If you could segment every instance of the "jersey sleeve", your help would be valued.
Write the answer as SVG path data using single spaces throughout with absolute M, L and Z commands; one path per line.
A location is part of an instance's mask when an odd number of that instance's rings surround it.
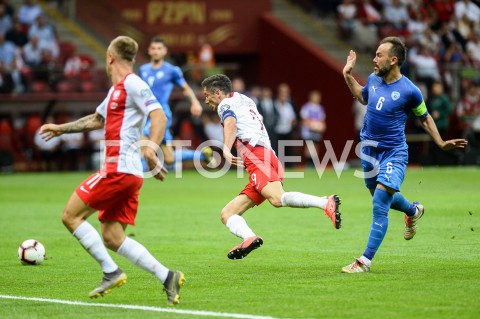
M 106 109 L 109 97 L 109 93 L 106 98 L 100 103 L 96 109 L 96 112 L 101 115 L 105 120 L 106 116 Z
M 225 119 L 229 117 L 234 117 L 236 121 L 237 119 L 237 117 L 234 110 L 231 105 L 224 103 L 226 104 L 220 104 L 218 108 L 218 114 L 220 118 L 222 123 L 223 123 Z
M 427 108 L 420 90 L 418 87 L 414 86 L 412 90 L 411 99 L 411 105 L 413 113 L 418 117 L 426 117 L 428 114 Z
M 149 114 L 151 112 L 156 109 L 162 109 L 162 107 L 155 96 L 153 94 L 148 84 L 135 75 L 126 79 L 125 83 L 125 87 L 129 96 L 131 96 L 135 103 L 145 114 Z
M 179 87 L 183 87 L 186 82 L 186 81 L 180 68 L 176 66 L 174 66 L 172 72 L 172 78 L 174 83 Z

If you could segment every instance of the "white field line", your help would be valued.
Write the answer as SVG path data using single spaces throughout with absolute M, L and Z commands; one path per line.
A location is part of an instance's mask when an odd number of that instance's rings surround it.
M 158 312 L 181 314 L 186 315 L 230 318 L 247 319 L 281 319 L 276 317 L 242 314 L 230 313 L 195 310 L 188 310 L 167 308 L 147 306 L 120 304 L 91 303 L 85 302 L 64 300 L 29 297 L 6 295 L 0 295 L 0 299 L 6 299 L 21 300 L 39 302 L 61 304 L 77 306 L 96 307 L 114 308 L 123 309 L 128 309 L 145 311 Z

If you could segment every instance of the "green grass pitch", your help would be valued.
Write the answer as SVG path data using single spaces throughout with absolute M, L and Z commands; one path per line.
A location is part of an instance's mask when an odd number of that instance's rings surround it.
M 420 200 L 427 210 L 419 225 L 416 237 L 410 241 L 403 240 L 403 213 L 391 210 L 388 233 L 372 265 L 372 272 L 365 274 L 342 274 L 340 269 L 362 253 L 366 243 L 371 221 L 371 198 L 361 179 L 354 177 L 354 170 L 344 171 L 338 179 L 334 171 L 326 171 L 320 178 L 314 170 L 305 171 L 305 178 L 289 178 L 284 181 L 286 190 L 322 195 L 339 194 L 342 199 L 343 228 L 335 230 L 323 211 L 312 209 L 275 208 L 266 203 L 249 211 L 245 216 L 252 229 L 264 238 L 264 245 L 243 260 L 231 261 L 225 255 L 239 241 L 220 222 L 219 213 L 223 206 L 241 190 L 247 181 L 231 172 L 220 178 L 208 179 L 193 171 L 185 171 L 180 179 L 169 173 L 164 183 L 147 178 L 142 189 L 136 227 L 128 227 L 127 234 L 142 243 L 168 268 L 183 270 L 188 281 L 181 292 L 182 302 L 175 308 L 186 312 L 162 313 L 143 309 L 89 307 L 95 304 L 130 305 L 166 308 L 166 299 L 161 284 L 151 275 L 137 268 L 113 253 L 113 257 L 128 275 L 128 283 L 100 299 L 90 300 L 87 295 L 101 280 L 101 271 L 98 265 L 81 247 L 61 223 L 62 210 L 70 194 L 89 173 L 0 175 L 0 318 L 225 318 L 237 316 L 244 318 L 480 318 L 480 168 L 409 168 L 401 192 L 410 200 Z M 22 266 L 15 255 L 21 241 L 31 238 L 39 240 L 46 246 L 47 258 L 41 266 Z M 40 298 L 87 303 L 82 305 L 63 304 L 29 300 L 9 299 L 5 296 Z M 88 219 L 96 228 L 100 226 L 95 216 Z

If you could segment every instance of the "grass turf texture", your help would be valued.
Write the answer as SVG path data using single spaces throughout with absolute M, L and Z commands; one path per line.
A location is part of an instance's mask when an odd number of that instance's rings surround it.
M 336 231 L 322 210 L 310 209 L 274 208 L 266 203 L 249 211 L 245 216 L 252 229 L 264 238 L 264 246 L 242 260 L 232 261 L 226 258 L 227 251 L 240 242 L 219 222 L 219 213 L 222 207 L 241 190 L 247 180 L 237 178 L 233 172 L 216 179 L 208 179 L 193 171 L 183 172 L 183 178 L 175 178 L 171 173 L 163 184 L 153 179 L 146 179 L 141 193 L 137 226 L 127 228 L 127 234 L 142 243 L 167 267 L 184 271 L 188 282 L 181 292 L 182 302 L 176 309 L 195 310 L 271 316 L 277 318 L 477 318 L 480 314 L 480 188 L 480 170 L 475 168 L 408 169 L 402 192 L 410 201 L 419 200 L 426 206 L 426 214 L 419 223 L 417 235 L 412 241 L 403 240 L 403 213 L 391 210 L 389 230 L 368 274 L 342 274 L 340 269 L 362 253 L 366 243 L 371 221 L 371 200 L 362 180 L 353 176 L 354 170 L 344 171 L 338 179 L 334 171 L 326 171 L 320 179 L 314 170 L 307 171 L 302 179 L 285 179 L 285 189 L 321 195 L 340 194 L 342 201 L 343 228 Z M 1 229 L 0 234 L 0 295 L 24 296 L 96 303 L 127 304 L 160 307 L 166 306 L 166 297 L 159 282 L 151 275 L 137 268 L 113 253 L 113 257 L 128 275 L 128 283 L 103 298 L 91 300 L 86 295 L 101 281 L 100 267 L 80 246 L 61 223 L 61 212 L 72 191 L 88 174 L 70 174 L 20 174 L 0 176 Z M 107 308 L 85 307 L 0 298 L 0 318 L 208 318 L 204 316 Z M 16 257 L 17 245 L 29 238 L 37 239 L 46 246 L 47 258 L 42 266 L 22 266 Z M 99 222 L 93 216 L 89 220 L 98 230 Z

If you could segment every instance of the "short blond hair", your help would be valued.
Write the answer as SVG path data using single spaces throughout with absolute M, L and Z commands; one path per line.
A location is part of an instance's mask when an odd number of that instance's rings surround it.
M 126 36 L 119 36 L 113 40 L 110 44 L 108 49 L 112 51 L 119 57 L 124 60 L 131 62 L 134 62 L 139 47 L 136 41 L 130 37 Z

